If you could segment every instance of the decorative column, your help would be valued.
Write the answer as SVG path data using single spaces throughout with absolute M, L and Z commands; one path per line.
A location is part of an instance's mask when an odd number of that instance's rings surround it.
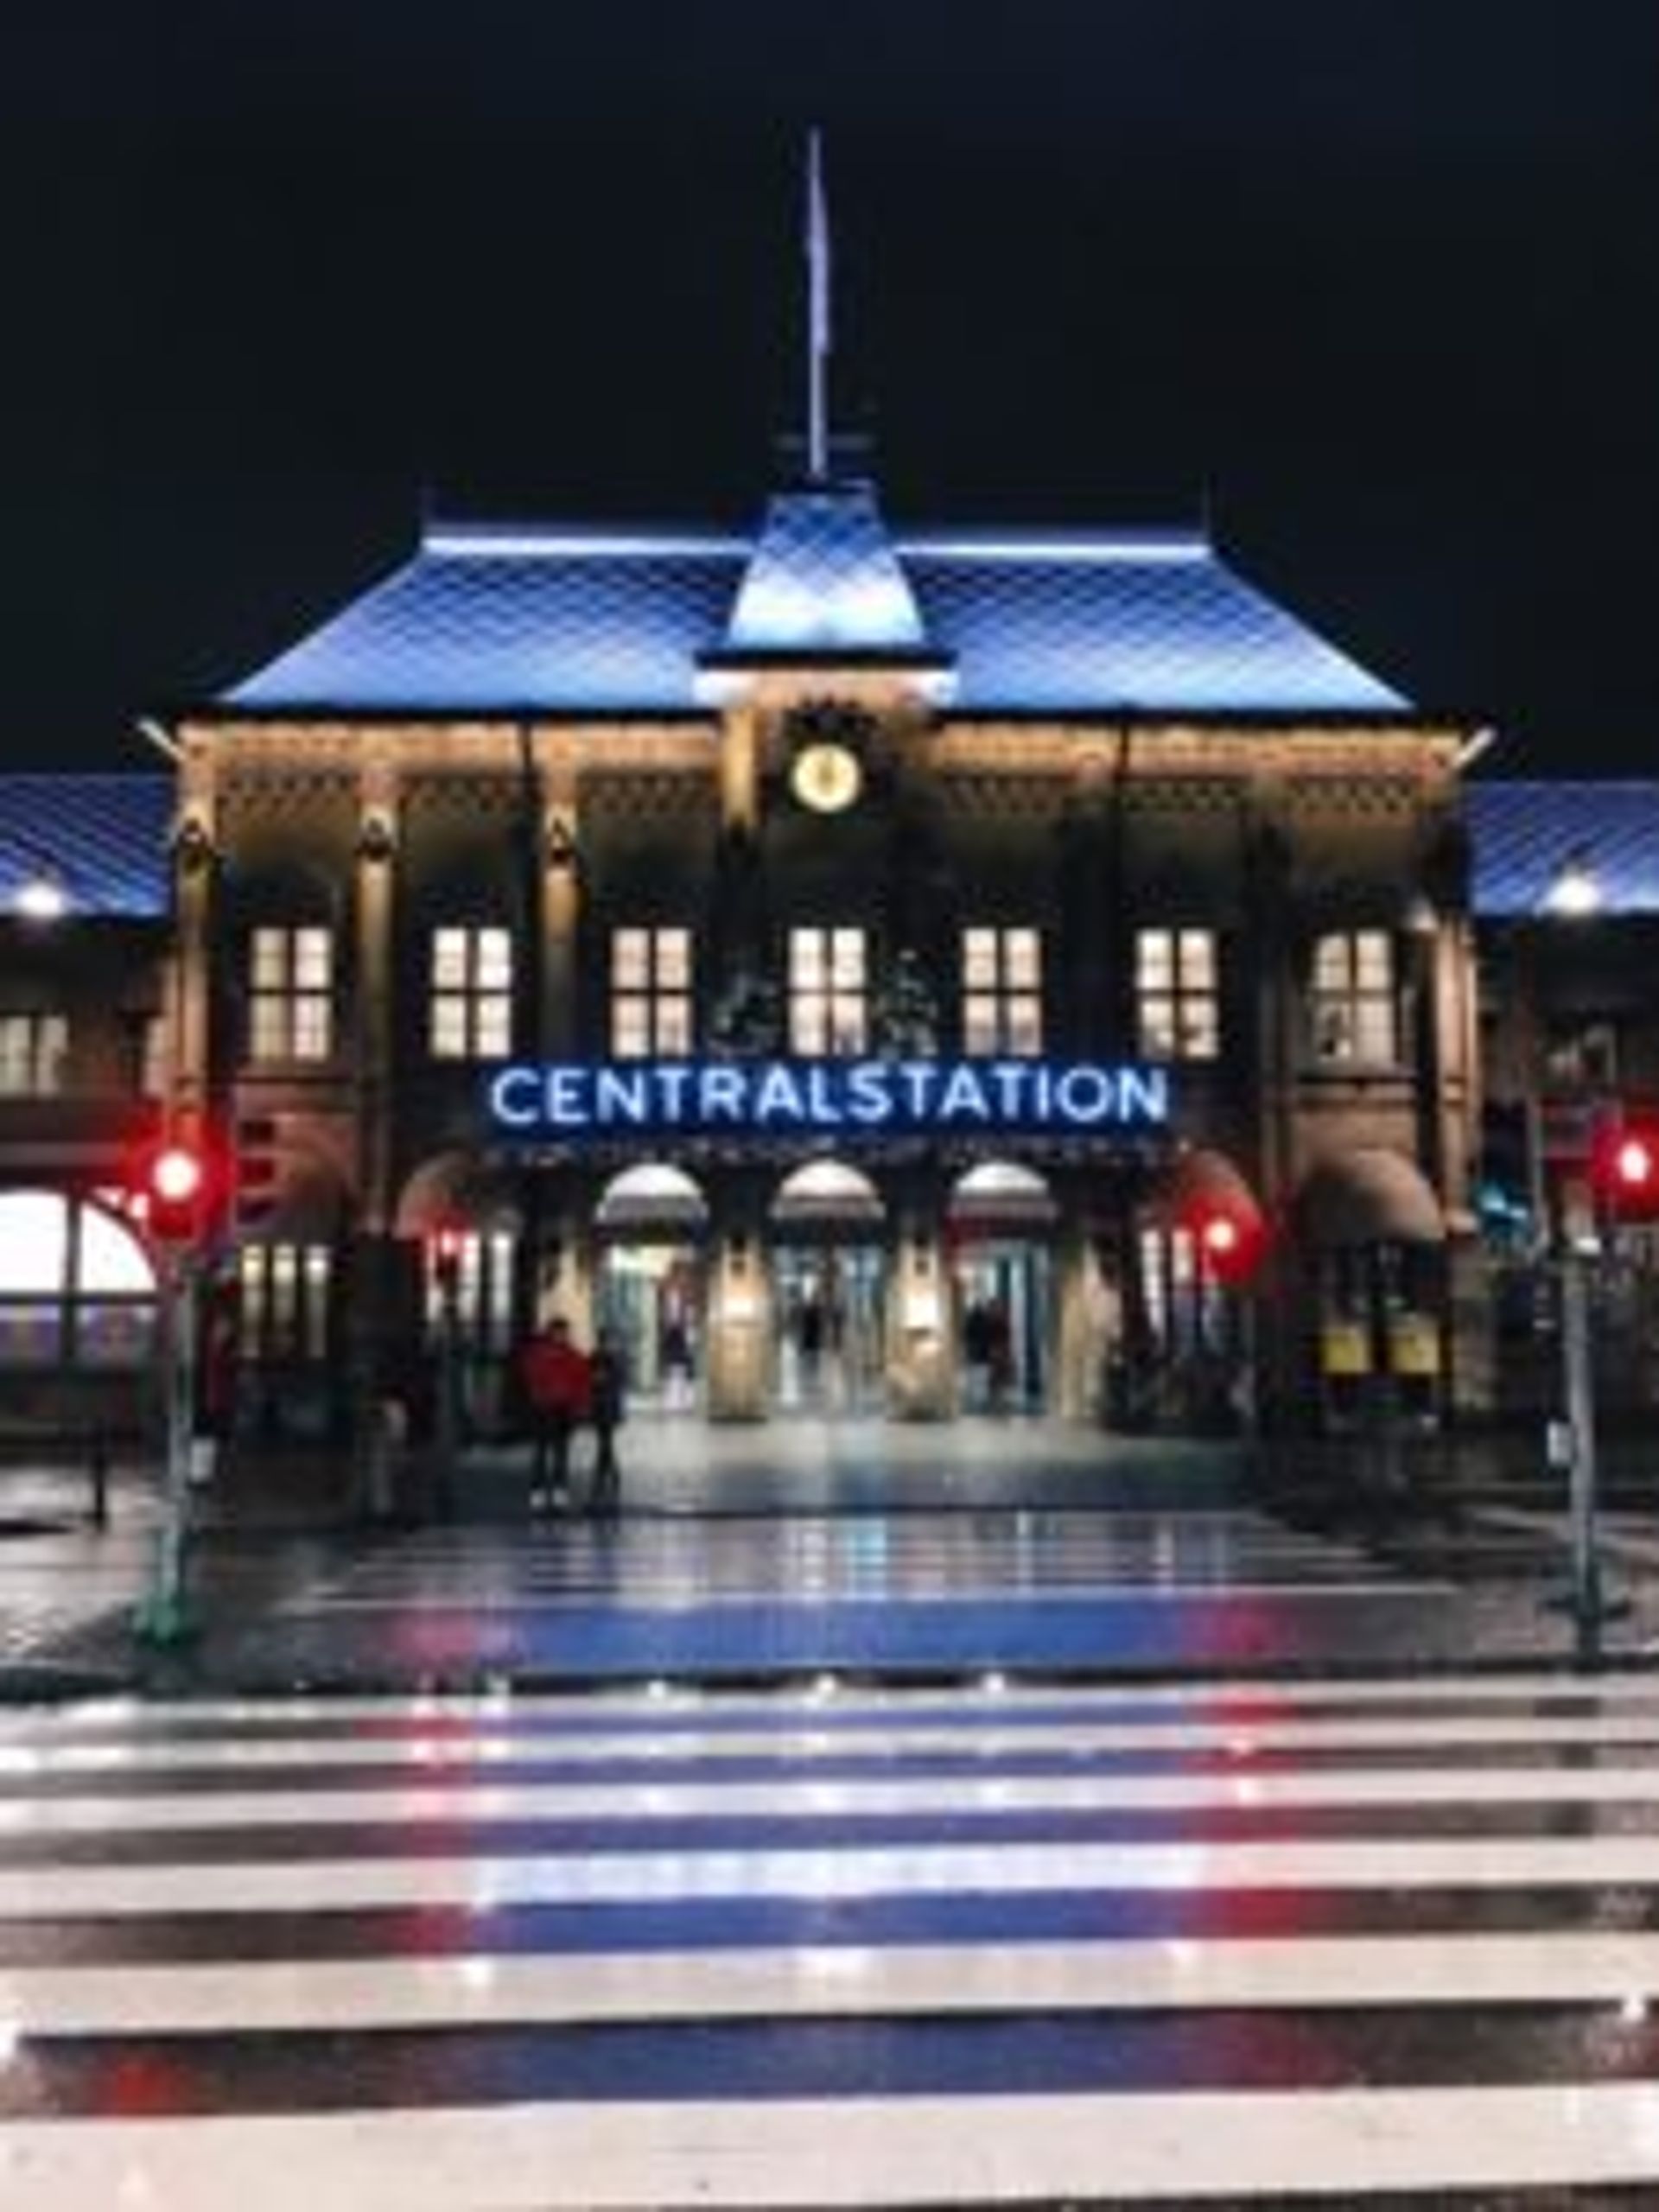
M 716 1241 L 711 1255 L 708 1300 L 708 1410 L 711 1419 L 728 1421 L 760 1421 L 766 1417 L 771 1395 L 772 1300 L 765 1256 L 758 1236 L 747 1226 L 730 1226 Z
M 576 793 L 573 764 L 562 759 L 546 779 L 542 826 L 542 1002 L 539 1023 L 539 1048 L 551 1058 L 575 1057 L 581 1051 L 579 943 L 581 903 Z
M 947 1420 L 955 1411 L 954 1332 L 950 1285 L 938 1226 L 930 1216 L 918 1212 L 905 1217 L 894 1253 L 887 1300 L 886 1337 L 888 1412 L 896 1417 L 917 1421 Z
M 365 1235 L 378 1239 L 391 1233 L 395 1207 L 391 1125 L 396 1027 L 395 882 L 399 798 L 393 768 L 385 761 L 368 765 L 359 776 L 354 873 L 356 1017 L 355 1058 L 359 1227 Z
M 214 811 L 211 792 L 201 787 L 188 792 L 173 842 L 175 921 L 170 1094 L 172 1117 L 181 1134 L 199 1131 L 208 1119 L 212 1103 L 212 1010 L 216 864 Z

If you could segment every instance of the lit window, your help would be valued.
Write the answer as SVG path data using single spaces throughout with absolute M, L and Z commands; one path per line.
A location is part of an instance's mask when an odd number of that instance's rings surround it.
M 1219 1051 L 1218 969 L 1215 932 L 1206 928 L 1157 928 L 1136 932 L 1135 977 L 1138 1048 L 1141 1058 L 1153 1060 L 1211 1059 Z
M 467 1230 L 454 1240 L 453 1275 L 447 1285 L 435 1244 L 429 1240 L 426 1255 L 424 1310 L 429 1339 L 435 1341 L 447 1316 L 451 1316 L 462 1347 L 474 1353 L 507 1354 L 513 1344 L 515 1240 L 511 1232 Z
M 0 1096 L 23 1096 L 55 1095 L 66 1088 L 68 1039 L 67 1017 L 56 1013 L 24 1012 L 0 1014 Z
M 1039 931 L 1029 927 L 974 926 L 962 932 L 963 1025 L 963 1047 L 969 1055 L 1035 1056 L 1042 1052 L 1041 942 Z
M 262 1363 L 323 1361 L 330 1351 L 330 1309 L 334 1277 L 334 1255 L 326 1244 L 276 1242 L 245 1244 L 240 1254 L 240 1298 L 238 1315 L 238 1351 L 244 1359 Z
M 137 1016 L 133 1039 L 133 1066 L 135 1087 L 140 1096 L 148 1098 L 165 1097 L 168 1087 L 170 1062 L 167 1020 L 162 1014 L 153 1013 Z
M 1400 1043 L 1393 941 L 1388 932 L 1376 929 L 1326 934 L 1318 938 L 1314 950 L 1311 1013 L 1313 1050 L 1318 1060 L 1391 1065 L 1397 1061 Z
M 512 1051 L 513 976 L 512 939 L 505 927 L 454 925 L 436 928 L 431 940 L 429 1040 L 432 1056 L 446 1059 L 493 1059 L 507 1058 Z
M 791 1052 L 808 1057 L 847 1057 L 860 1054 L 867 1048 L 868 1020 L 866 932 L 858 928 L 793 928 L 789 934 L 789 1034 Z
M 333 937 L 328 928 L 308 926 L 259 926 L 252 931 L 250 947 L 250 1055 L 255 1062 L 327 1060 L 333 1050 Z
M 690 931 L 683 927 L 622 927 L 611 932 L 611 1020 L 613 1052 L 619 1058 L 685 1056 L 691 1049 L 691 963 Z

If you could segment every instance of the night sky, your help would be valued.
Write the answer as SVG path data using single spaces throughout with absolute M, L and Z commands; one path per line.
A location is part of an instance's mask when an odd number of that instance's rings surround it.
M 1655 512 L 1659 504 L 1659 4 L 1642 0 L 62 0 L 9 24 L 0 87 L 6 325 L 5 751 L 12 763 L 156 763 L 130 730 L 137 713 L 203 696 L 249 671 L 405 553 L 422 508 L 595 519 L 752 520 L 798 418 L 802 134 L 822 123 L 836 243 L 836 417 L 868 436 L 889 515 L 906 522 L 1186 522 L 1205 512 L 1235 562 L 1421 704 L 1497 721 L 1509 771 L 1659 770 Z

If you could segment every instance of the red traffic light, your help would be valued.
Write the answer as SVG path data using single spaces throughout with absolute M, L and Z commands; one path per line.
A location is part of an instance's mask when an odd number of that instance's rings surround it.
M 1188 1208 L 1185 1222 L 1193 1239 L 1201 1274 L 1217 1284 L 1235 1287 L 1247 1283 L 1256 1271 L 1265 1250 L 1266 1232 L 1260 1213 L 1249 1198 L 1243 1196 L 1232 1204 L 1211 1198 L 1200 1199 Z
M 1592 1172 L 1597 1196 L 1616 1218 L 1646 1219 L 1659 1217 L 1659 1116 L 1643 1116 L 1611 1122 L 1601 1134 L 1592 1155 Z
M 199 1240 L 205 1227 L 210 1179 L 207 1160 L 201 1152 L 185 1143 L 173 1141 L 146 1154 L 134 1179 L 134 1192 L 150 1234 L 165 1242 L 183 1243 Z

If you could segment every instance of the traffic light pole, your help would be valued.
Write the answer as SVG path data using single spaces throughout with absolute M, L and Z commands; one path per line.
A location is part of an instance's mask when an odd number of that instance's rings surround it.
M 197 1268 L 194 1252 L 188 1245 L 162 1245 L 158 1265 L 160 1355 L 165 1395 L 164 1511 L 157 1539 L 150 1586 L 137 1608 L 134 1632 L 143 1640 L 162 1648 L 176 1645 L 194 1632 L 185 1590 L 190 1505 L 190 1455 L 194 1430 Z

